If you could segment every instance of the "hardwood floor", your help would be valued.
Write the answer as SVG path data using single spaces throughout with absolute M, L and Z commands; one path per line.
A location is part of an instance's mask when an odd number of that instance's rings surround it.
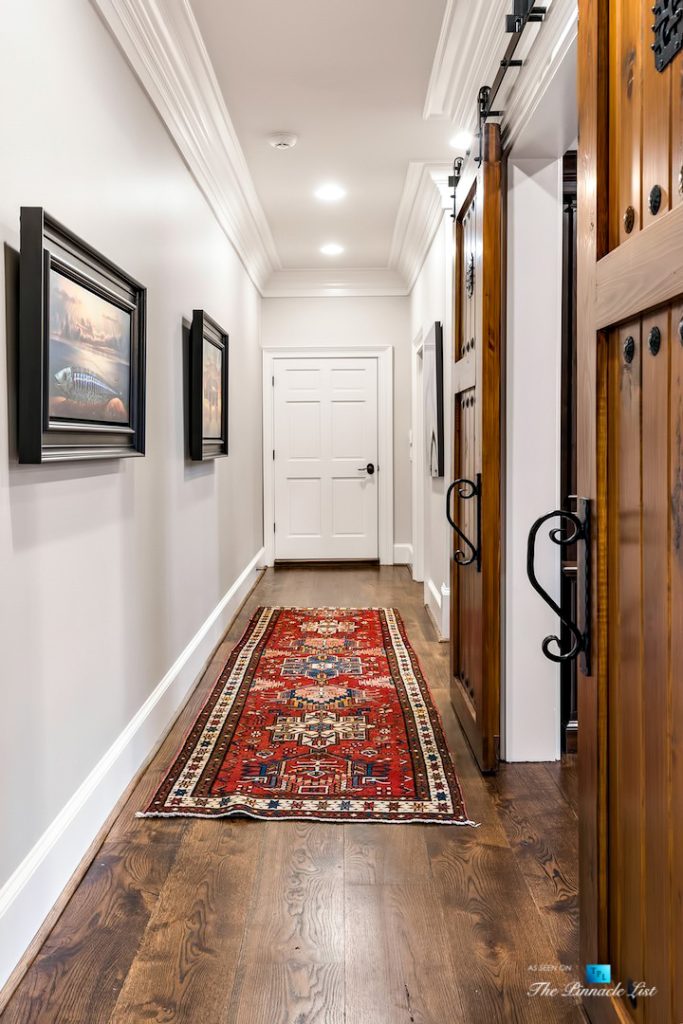
M 544 979 L 560 989 L 567 979 L 563 964 L 578 978 L 576 779 L 572 765 L 503 765 L 499 777 L 483 780 L 448 703 L 448 645 L 439 644 L 421 602 L 422 587 L 413 583 L 406 568 L 294 569 L 268 571 L 246 603 L 173 729 L 112 828 L 84 878 L 3 1013 L 2 1024 L 140 1024 L 146 1022 L 205 1024 L 524 1024 L 584 1021 L 583 1013 L 571 998 L 526 995 L 531 983 Z M 399 608 L 440 710 L 471 818 L 481 822 L 481 828 L 134 818 L 135 811 L 144 807 L 254 608 L 259 605 L 393 605 Z

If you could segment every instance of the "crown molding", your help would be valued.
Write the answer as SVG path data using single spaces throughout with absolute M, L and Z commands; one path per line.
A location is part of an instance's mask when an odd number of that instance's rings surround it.
M 123 52 L 159 114 L 225 233 L 235 249 L 253 283 L 261 292 L 265 282 L 281 266 L 277 250 L 208 54 L 188 0 L 91 0 Z
M 403 276 L 394 268 L 350 269 L 313 269 L 281 270 L 274 272 L 267 281 L 261 293 L 265 298 L 286 297 L 355 297 L 406 296 L 409 291 Z
M 450 205 L 448 186 L 449 164 L 428 164 L 421 162 L 410 162 L 397 215 L 390 254 L 389 265 L 404 277 L 408 293 L 413 288 L 433 240 L 443 220 L 443 213 Z
M 506 110 L 503 119 L 503 128 L 506 147 L 512 144 L 530 120 L 540 101 L 576 40 L 578 32 L 578 0 L 548 0 L 548 11 L 534 38 L 519 74 L 505 102 Z
M 482 85 L 491 84 L 506 47 L 505 16 L 509 11 L 509 0 L 447 0 L 429 82 L 423 113 L 425 119 L 451 120 L 455 130 L 469 130 L 476 127 L 476 107 L 478 90 Z

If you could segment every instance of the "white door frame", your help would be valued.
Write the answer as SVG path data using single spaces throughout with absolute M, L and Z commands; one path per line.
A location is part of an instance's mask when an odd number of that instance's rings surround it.
M 423 333 L 421 328 L 412 343 L 411 355 L 412 363 L 411 371 L 412 393 L 411 456 L 412 508 L 412 577 L 415 582 L 424 581 L 424 512 L 425 494 L 424 421 L 423 372 Z
M 393 350 L 392 346 L 380 347 L 349 346 L 343 349 L 303 347 L 294 348 L 276 346 L 263 348 L 263 512 L 265 564 L 273 567 L 275 555 L 274 539 L 275 507 L 273 452 L 274 448 L 274 418 L 273 382 L 276 359 L 332 358 L 336 359 L 366 357 L 376 359 L 378 368 L 378 548 L 380 565 L 394 565 L 393 450 Z

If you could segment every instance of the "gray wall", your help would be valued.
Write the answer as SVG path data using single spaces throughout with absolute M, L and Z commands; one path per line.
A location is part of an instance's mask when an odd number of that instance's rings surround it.
M 19 247 L 19 206 L 40 204 L 148 287 L 147 457 L 110 463 L 19 467 L 13 451 L 13 380 L 5 380 L 6 317 L 0 317 L 0 685 L 2 704 L 0 731 L 0 887 L 139 708 L 262 544 L 260 299 L 127 64 L 87 0 L 3 0 L 0 42 L 0 230 L 5 247 L 2 275 Z M 181 321 L 196 307 L 207 308 L 230 332 L 230 457 L 211 465 L 188 465 L 184 458 L 181 345 Z

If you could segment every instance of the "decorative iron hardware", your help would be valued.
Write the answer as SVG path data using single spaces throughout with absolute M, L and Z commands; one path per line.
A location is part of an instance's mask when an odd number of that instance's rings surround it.
M 541 645 L 544 655 L 551 661 L 562 663 L 579 657 L 582 674 L 591 676 L 590 628 L 591 616 L 591 511 L 589 499 L 576 497 L 576 512 L 562 509 L 557 509 L 542 516 L 534 522 L 529 533 L 527 551 L 527 576 L 533 588 L 556 614 L 571 635 L 571 645 L 568 650 L 563 650 L 560 637 L 551 635 L 545 637 Z M 544 524 L 555 517 L 568 523 L 549 530 L 550 541 L 564 548 L 577 543 L 577 623 L 568 617 L 540 584 L 535 574 L 535 554 L 537 534 Z M 550 649 L 553 644 L 557 647 L 557 652 Z
M 489 117 L 502 117 L 502 111 L 491 109 L 509 68 L 521 68 L 525 62 L 514 56 L 527 24 L 542 22 L 547 12 L 547 6 L 537 6 L 534 0 L 514 0 L 513 13 L 506 16 L 505 25 L 506 31 L 511 37 L 491 86 L 482 86 L 479 91 L 477 104 L 478 108 L 478 133 L 479 145 L 476 160 L 477 166 L 481 166 L 483 159 L 483 127 Z
M 679 168 L 678 181 L 678 190 L 679 194 L 683 196 L 683 165 Z
M 623 222 L 625 231 L 629 234 L 632 232 L 635 222 L 635 211 L 633 207 L 629 205 L 624 213 Z
M 513 13 L 506 16 L 506 32 L 510 34 L 518 34 L 522 32 L 527 22 L 531 22 L 542 21 L 546 11 L 546 7 L 535 7 L 535 0 L 514 0 Z
M 661 331 L 657 326 L 653 326 L 650 331 L 648 337 L 648 346 L 652 355 L 655 356 L 659 353 L 661 345 Z
M 632 336 L 628 336 L 624 343 L 623 349 L 624 361 L 628 364 L 632 363 L 635 353 L 635 341 Z
M 465 282 L 466 284 L 466 293 L 468 298 L 472 297 L 474 293 L 475 269 L 475 258 L 474 253 L 469 253 L 467 257 L 466 266 Z
M 655 67 L 659 72 L 663 72 L 667 66 L 683 47 L 683 0 L 656 0 L 652 9 L 655 18 L 652 28 L 655 40 L 651 47 L 655 56 Z
M 662 194 L 661 187 L 657 184 L 655 184 L 650 191 L 649 196 L 648 204 L 651 215 L 656 215 L 659 211 L 661 206 Z
M 466 566 L 476 562 L 477 571 L 481 573 L 481 474 L 478 473 L 475 482 L 467 478 L 458 478 L 451 483 L 446 493 L 446 515 L 449 523 L 469 552 L 469 554 L 461 548 L 457 548 L 454 554 L 454 560 L 460 566 Z M 466 536 L 451 516 L 451 495 L 457 486 L 459 497 L 465 500 L 476 499 L 476 526 L 477 532 L 475 544 Z
M 680 343 L 681 342 L 683 345 L 683 316 L 679 322 L 678 330 Z
M 453 164 L 453 172 L 448 179 L 448 187 L 453 189 L 452 199 L 453 201 L 453 211 L 451 215 L 451 219 L 455 220 L 457 215 L 456 197 L 457 187 L 461 179 L 464 162 L 464 157 L 455 157 Z

